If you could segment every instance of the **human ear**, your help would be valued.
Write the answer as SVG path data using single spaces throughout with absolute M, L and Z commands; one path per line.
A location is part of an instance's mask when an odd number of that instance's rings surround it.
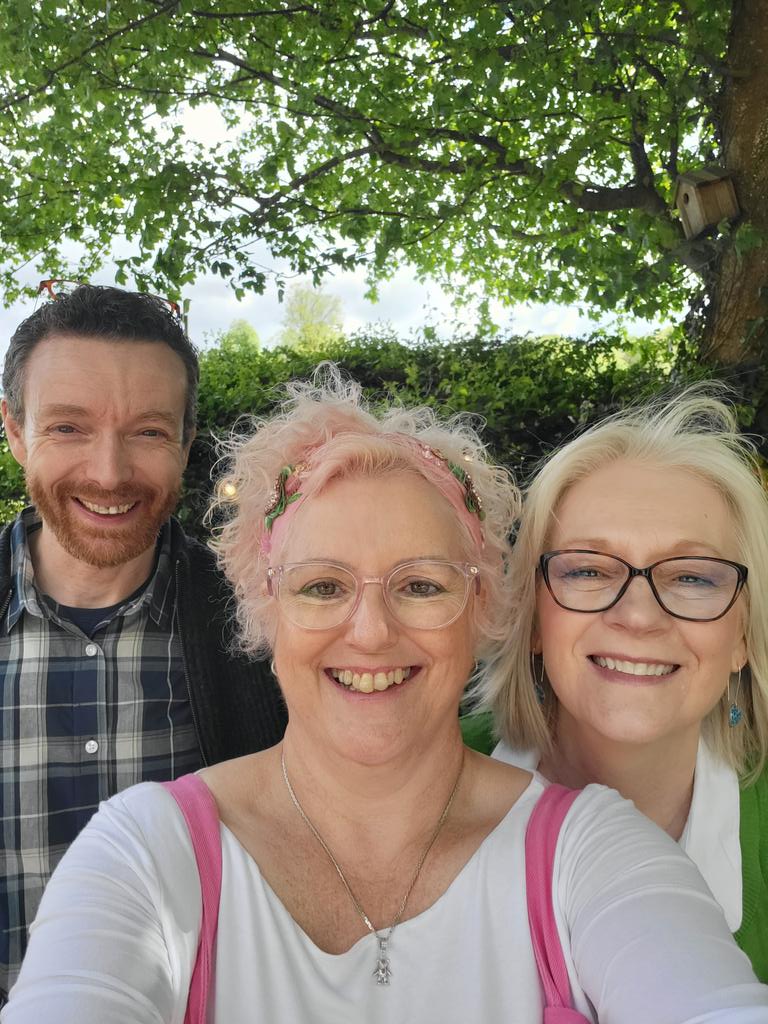
M 0 403 L 0 411 L 9 448 L 13 456 L 22 467 L 26 465 L 27 451 L 23 428 L 11 413 L 6 399 L 4 397 Z

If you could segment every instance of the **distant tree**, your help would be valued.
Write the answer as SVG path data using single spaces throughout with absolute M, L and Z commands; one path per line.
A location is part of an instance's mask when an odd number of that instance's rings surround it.
M 260 347 L 260 341 L 258 333 L 250 322 L 242 318 L 234 319 L 226 330 L 213 335 L 210 340 L 215 345 L 224 351 L 240 352 L 257 351 Z
M 305 284 L 295 284 L 290 286 L 287 292 L 281 329 L 277 336 L 278 343 L 291 348 L 318 349 L 343 338 L 343 309 L 341 299 Z

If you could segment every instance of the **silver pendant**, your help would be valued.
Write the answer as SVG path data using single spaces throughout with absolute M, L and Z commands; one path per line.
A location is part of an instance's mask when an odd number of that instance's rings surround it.
M 373 974 L 378 985 L 388 985 L 392 974 L 387 950 L 388 942 L 388 936 L 381 936 L 376 934 L 379 946 L 376 967 Z

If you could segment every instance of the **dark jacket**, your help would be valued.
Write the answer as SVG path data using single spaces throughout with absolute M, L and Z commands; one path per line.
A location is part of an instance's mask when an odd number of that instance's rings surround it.
M 230 587 L 216 567 L 214 555 L 201 544 L 185 535 L 178 521 L 171 519 L 171 547 L 177 590 L 176 612 L 192 715 L 204 763 L 210 764 L 272 746 L 282 738 L 287 720 L 287 712 L 277 684 L 267 662 L 251 660 L 232 651 L 234 612 Z M 10 537 L 12 524 L 7 524 L 0 534 L 0 615 L 7 609 L 11 586 Z

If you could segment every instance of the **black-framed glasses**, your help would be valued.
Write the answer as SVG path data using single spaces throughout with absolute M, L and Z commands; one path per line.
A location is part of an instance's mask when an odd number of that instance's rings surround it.
M 379 577 L 363 577 L 336 563 L 313 561 L 286 564 L 267 568 L 267 585 L 269 594 L 277 599 L 281 610 L 289 621 L 303 629 L 318 630 L 337 628 L 350 619 L 359 606 L 365 585 L 381 585 L 386 608 L 401 625 L 417 629 L 439 629 L 447 627 L 459 617 L 467 604 L 471 582 L 479 589 L 479 571 L 476 565 L 438 560 L 419 559 L 397 565 L 386 575 Z
M 55 300 L 69 294 L 77 288 L 87 283 L 80 280 L 51 278 L 40 281 L 37 290 L 39 295 L 46 291 L 50 300 Z M 173 315 L 178 319 L 182 319 L 181 309 L 178 303 L 168 298 L 151 293 L 143 293 L 167 306 Z
M 638 568 L 616 556 L 586 549 L 567 549 L 546 552 L 539 557 L 539 569 L 550 594 L 558 605 L 566 610 L 589 613 L 605 611 L 614 606 L 624 595 L 633 579 L 639 576 L 645 578 L 657 603 L 672 617 L 690 621 L 714 621 L 724 616 L 733 605 L 747 580 L 748 570 L 746 566 L 730 560 L 705 556 L 680 556 L 660 560 L 644 568 Z

